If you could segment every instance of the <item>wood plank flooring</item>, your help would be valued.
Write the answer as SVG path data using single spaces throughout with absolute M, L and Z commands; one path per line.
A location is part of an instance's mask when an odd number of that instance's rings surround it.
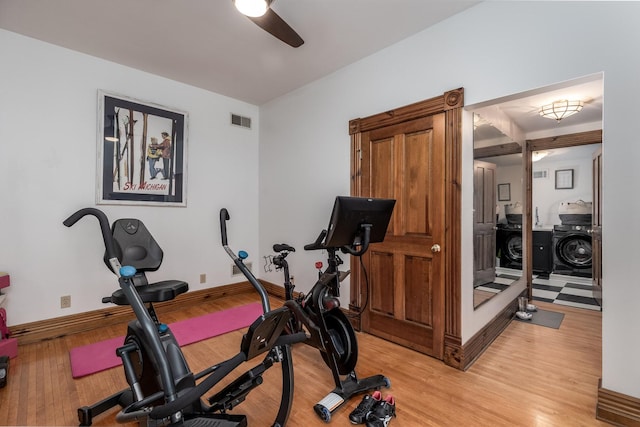
M 448 367 L 440 361 L 366 334 L 358 333 L 359 352 L 358 375 L 365 376 L 381 373 L 391 379 L 391 389 L 382 389 L 383 395 L 392 394 L 397 401 L 397 417 L 390 426 L 607 426 L 595 419 L 598 380 L 601 376 L 601 312 L 541 303 L 539 308 L 566 313 L 559 330 L 513 321 L 466 373 Z M 18 357 L 11 360 L 7 387 L 0 389 L 0 425 L 77 425 L 76 408 L 107 396 L 127 386 L 120 367 L 77 379 L 72 379 L 68 354 L 70 348 L 125 334 L 125 325 L 117 325 L 53 340 L 20 346 Z M 288 425 L 310 427 L 327 425 L 313 413 L 312 406 L 334 388 L 332 377 L 316 349 L 299 344 L 293 350 L 295 373 L 295 397 Z M 234 411 L 248 415 L 249 426 L 267 426 L 272 423 L 279 401 L 279 366 L 267 372 L 264 383 L 250 394 L 247 400 Z M 185 356 L 195 373 L 238 352 L 242 331 L 238 331 L 184 347 Z M 256 301 L 255 294 L 244 294 L 196 305 L 185 311 L 167 313 L 161 318 L 166 323 Z M 361 399 L 359 395 L 333 414 L 331 425 L 349 426 L 348 414 Z M 115 425 L 115 410 L 94 419 L 95 426 Z M 273 300 L 273 307 L 281 306 L 281 301 Z

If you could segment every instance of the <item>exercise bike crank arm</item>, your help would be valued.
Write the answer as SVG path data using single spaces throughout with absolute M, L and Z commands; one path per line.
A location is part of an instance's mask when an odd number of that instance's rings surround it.
M 288 300 L 283 304 L 292 312 L 295 321 L 302 323 L 308 331 L 309 335 L 304 341 L 308 344 L 322 351 L 326 350 L 320 329 L 304 310 L 300 304 L 292 300 Z M 299 332 L 291 336 L 294 336 L 304 334 L 304 332 Z M 296 340 L 301 338 L 293 338 Z

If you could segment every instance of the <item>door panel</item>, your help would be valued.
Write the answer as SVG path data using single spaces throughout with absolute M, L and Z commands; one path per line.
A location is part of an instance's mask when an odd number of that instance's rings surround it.
M 361 168 L 362 196 L 396 199 L 396 204 L 384 243 L 375 243 L 364 257 L 365 268 L 370 272 L 370 306 L 363 312 L 362 325 L 365 331 L 422 351 L 435 357 L 442 358 L 443 348 L 444 301 L 443 254 L 431 247 L 443 244 L 444 230 L 444 114 L 442 113 L 363 133 L 361 142 L 362 158 Z
M 423 257 L 409 255 L 405 257 L 405 298 L 405 307 L 407 307 L 405 315 L 406 320 L 425 325 L 432 325 L 432 315 L 430 298 L 431 292 L 430 285 L 433 280 L 429 260 Z
M 371 179 L 371 197 L 384 198 L 393 198 L 393 181 L 394 169 L 393 165 L 394 159 L 394 138 L 385 138 L 379 140 L 373 141 L 370 147 L 371 153 L 371 162 L 377 166 L 375 179 Z
M 404 163 L 406 172 L 401 179 L 401 183 L 404 193 L 402 200 L 403 204 L 404 217 L 406 221 L 405 228 L 405 234 L 425 235 L 429 234 L 429 227 L 428 196 L 425 191 L 424 184 L 428 183 L 429 177 L 428 178 L 429 170 L 423 166 L 428 164 L 431 154 L 432 144 L 426 131 L 406 135 L 404 155 Z
M 371 275 L 370 282 L 371 294 L 371 309 L 376 312 L 382 314 L 387 314 L 392 315 L 394 311 L 394 291 L 393 286 L 394 282 L 393 273 L 393 254 L 370 250 L 371 266 Z
M 493 282 L 495 278 L 496 256 L 496 190 L 497 186 L 496 179 L 496 164 L 475 160 L 474 165 L 474 287 L 483 284 Z

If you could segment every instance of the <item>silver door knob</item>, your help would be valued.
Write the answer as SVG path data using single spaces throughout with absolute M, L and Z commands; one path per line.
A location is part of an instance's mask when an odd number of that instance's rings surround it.
M 431 250 L 433 253 L 437 253 L 441 251 L 441 248 L 439 244 L 434 244 L 433 246 L 432 244 Z

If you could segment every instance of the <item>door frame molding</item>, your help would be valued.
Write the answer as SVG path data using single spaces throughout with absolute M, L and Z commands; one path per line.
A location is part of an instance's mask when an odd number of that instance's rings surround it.
M 357 118 L 349 121 L 349 134 L 351 138 L 351 194 L 356 196 L 361 194 L 361 173 L 360 169 L 361 143 L 361 134 L 365 132 L 444 112 L 445 120 L 445 224 L 445 238 L 443 247 L 444 265 L 444 315 L 443 360 L 448 365 L 459 367 L 459 355 L 461 339 L 461 222 L 462 178 L 461 170 L 462 162 L 462 110 L 464 106 L 464 88 L 458 88 L 446 92 L 439 96 L 388 111 L 363 118 Z M 353 268 L 351 281 L 349 310 L 356 314 L 360 312 L 362 303 L 362 282 L 359 269 Z M 351 265 L 357 265 L 353 257 Z M 359 330 L 360 324 L 356 321 L 355 325 Z

